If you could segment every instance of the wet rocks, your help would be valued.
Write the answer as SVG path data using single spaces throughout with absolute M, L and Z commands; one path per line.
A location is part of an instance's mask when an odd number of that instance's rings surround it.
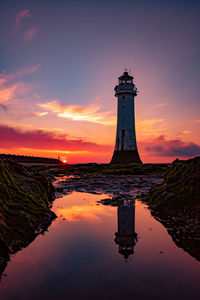
M 104 205 L 119 206 L 123 206 L 124 204 L 124 200 L 125 200 L 123 196 L 113 196 L 113 197 L 100 200 L 101 201 L 97 201 L 97 203 L 100 203 Z
M 107 175 L 100 174 L 98 175 L 85 175 L 76 177 L 76 176 L 67 179 L 62 181 L 59 178 L 54 184 L 57 192 L 56 195 L 59 196 L 61 195 L 58 193 L 59 188 L 63 188 L 63 193 L 68 194 L 74 191 L 79 192 L 84 192 L 96 194 L 102 194 L 115 195 L 126 194 L 130 196 L 139 197 L 143 193 L 148 192 L 151 187 L 156 184 L 162 182 L 162 176 L 148 175 L 120 175 L 116 176 L 112 175 L 107 176 Z
M 29 169 L 26 168 L 14 162 L 0 159 L 0 164 L 0 262 L 2 262 L 0 269 L 3 269 L 7 260 L 9 253 L 13 253 L 26 246 L 40 233 L 45 231 L 55 217 L 54 213 L 50 211 L 49 203 L 53 200 L 52 193 L 54 189 L 48 177 L 45 173 Z
M 168 231 L 177 245 L 183 248 L 198 259 L 200 260 L 200 157 L 196 157 L 196 158 L 184 161 L 176 160 L 172 163 L 172 167 L 166 174 L 162 183 L 153 187 L 150 191 L 148 195 L 143 198 L 148 202 L 148 203 L 154 216 L 167 227 Z

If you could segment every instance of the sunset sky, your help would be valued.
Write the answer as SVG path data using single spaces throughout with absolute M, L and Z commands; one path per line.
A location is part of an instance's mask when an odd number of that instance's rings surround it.
M 8 1 L 0 1 L 0 153 L 21 154 L 56 158 L 60 155 L 64 159 L 71 163 L 82 162 L 109 162 L 113 152 L 115 141 L 117 102 L 113 90 L 124 68 L 130 69 L 139 92 L 135 100 L 136 114 L 136 130 L 139 153 L 143 162 L 170 162 L 176 158 L 183 159 L 200 155 L 200 99 L 199 95 L 200 69 L 200 1 L 120 0 L 92 0 L 72 1 L 50 0 Z

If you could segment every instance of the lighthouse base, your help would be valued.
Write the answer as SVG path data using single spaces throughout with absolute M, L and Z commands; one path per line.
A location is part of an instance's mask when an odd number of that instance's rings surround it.
M 114 151 L 112 159 L 110 163 L 113 164 L 118 164 L 135 163 L 142 163 L 142 162 L 139 156 L 137 149 L 133 150 L 117 151 Z

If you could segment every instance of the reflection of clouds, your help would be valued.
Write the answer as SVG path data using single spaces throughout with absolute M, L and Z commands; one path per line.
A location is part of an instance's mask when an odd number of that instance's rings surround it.
M 113 209 L 110 207 L 99 206 L 93 205 L 86 205 L 82 206 L 74 206 L 67 208 L 60 208 L 55 212 L 58 217 L 62 217 L 66 219 L 67 221 L 72 222 L 86 221 L 90 223 L 94 223 L 101 222 L 101 216 L 110 216 Z

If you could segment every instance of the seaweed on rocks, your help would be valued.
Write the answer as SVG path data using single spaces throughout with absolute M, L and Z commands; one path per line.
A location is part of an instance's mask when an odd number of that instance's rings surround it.
M 167 229 L 172 238 L 179 247 L 181 247 L 197 259 L 200 260 L 200 157 L 195 157 L 195 158 L 183 161 L 178 159 L 173 162 L 171 167 L 167 173 L 165 174 L 163 182 L 151 188 L 150 192 L 143 198 L 148 204 L 151 209 L 152 215 L 156 217 Z
M 56 216 L 50 209 L 50 204 L 53 200 L 53 193 L 54 189 L 46 173 L 33 171 L 29 168 L 26 168 L 14 162 L 0 159 L 0 274 L 2 273 L 9 259 L 10 253 L 14 253 L 22 248 L 27 246 L 40 233 L 44 232 L 48 227 Z

